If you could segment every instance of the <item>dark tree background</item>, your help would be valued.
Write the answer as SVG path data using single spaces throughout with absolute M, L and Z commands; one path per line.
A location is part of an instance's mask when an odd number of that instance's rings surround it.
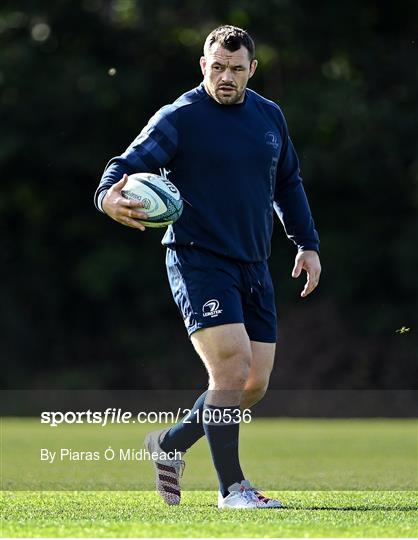
M 201 82 L 198 61 L 205 35 L 217 25 L 229 22 L 249 29 L 256 41 L 260 67 L 250 86 L 283 107 L 300 158 L 305 184 L 322 242 L 323 277 L 319 288 L 308 300 L 298 298 L 304 283 L 290 279 L 295 251 L 277 223 L 271 261 L 281 319 L 277 366 L 272 377 L 272 386 L 300 388 L 412 388 L 417 382 L 418 155 L 417 150 L 418 90 L 418 3 L 411 0 L 390 1 L 353 0 L 349 2 L 294 0 L 215 0 L 93 0 L 19 1 L 3 0 L 0 7 L 0 49 L 1 297 L 0 323 L 3 388 L 194 388 L 206 385 L 206 374 L 191 347 L 171 297 L 165 274 L 161 231 L 138 232 L 118 225 L 93 209 L 93 194 L 107 160 L 124 150 L 155 110 Z

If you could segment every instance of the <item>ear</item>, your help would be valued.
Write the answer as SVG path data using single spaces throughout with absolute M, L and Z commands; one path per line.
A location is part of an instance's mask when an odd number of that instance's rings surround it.
M 254 74 L 258 65 L 258 61 L 255 59 L 251 61 L 250 67 L 249 78 L 251 78 Z
M 206 58 L 203 56 L 202 56 L 199 61 L 202 73 L 205 77 L 206 65 Z

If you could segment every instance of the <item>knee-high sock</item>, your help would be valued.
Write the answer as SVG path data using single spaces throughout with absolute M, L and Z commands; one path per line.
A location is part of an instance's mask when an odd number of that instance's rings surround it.
M 172 452 L 176 450 L 184 452 L 202 437 L 205 435 L 202 422 L 202 415 L 203 407 L 207 391 L 199 396 L 192 409 L 190 414 L 183 418 L 178 423 L 171 427 L 160 444 L 161 449 L 165 452 Z
M 245 478 L 240 465 L 238 449 L 239 437 L 239 424 L 232 421 L 226 422 L 217 422 L 217 420 L 222 419 L 226 416 L 225 413 L 233 410 L 239 409 L 239 405 L 225 407 L 221 407 L 210 405 L 205 405 L 204 410 L 204 420 L 203 427 L 210 446 L 213 462 L 218 476 L 221 494 L 225 497 L 229 493 L 227 488 L 236 482 L 240 483 Z M 212 418 L 215 422 L 212 421 L 206 422 Z M 229 411 L 224 410 L 229 408 Z

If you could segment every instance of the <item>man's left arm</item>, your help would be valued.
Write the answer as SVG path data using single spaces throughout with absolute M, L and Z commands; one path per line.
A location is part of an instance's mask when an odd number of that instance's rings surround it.
M 307 273 L 307 280 L 300 296 L 305 297 L 311 293 L 318 284 L 321 271 L 319 256 L 319 236 L 316 230 L 300 174 L 299 161 L 295 149 L 289 136 L 286 123 L 283 116 L 282 143 L 277 169 L 276 184 L 274 198 L 274 208 L 284 227 L 287 237 L 294 242 L 298 249 L 292 274 L 294 278 L 298 278 L 303 270 Z

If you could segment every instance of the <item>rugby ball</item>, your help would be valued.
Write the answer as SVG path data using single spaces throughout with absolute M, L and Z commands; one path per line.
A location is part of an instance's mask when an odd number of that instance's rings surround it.
M 147 213 L 149 217 L 147 220 L 138 220 L 146 227 L 165 227 L 174 223 L 181 215 L 183 208 L 183 201 L 178 190 L 167 177 L 167 171 L 164 170 L 162 175 L 158 175 L 149 173 L 137 173 L 130 175 L 121 192 L 124 197 L 142 202 L 144 206 L 141 210 Z

